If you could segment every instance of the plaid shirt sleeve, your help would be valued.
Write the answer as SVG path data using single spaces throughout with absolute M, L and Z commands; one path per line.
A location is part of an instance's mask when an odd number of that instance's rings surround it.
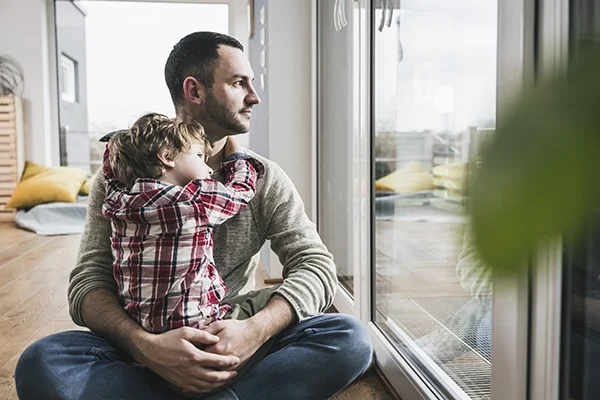
M 221 224 L 241 211 L 247 204 L 254 197 L 257 179 L 261 176 L 264 170 L 264 165 L 254 158 L 246 157 L 248 158 L 238 158 L 224 163 L 222 169 L 225 176 L 225 184 L 213 179 L 194 180 L 186 186 L 185 190 L 195 191 L 194 200 L 202 205 L 207 216 L 209 224 L 214 225 Z
M 111 180 L 115 178 L 114 177 L 112 169 L 110 163 L 110 156 L 109 147 L 107 143 L 103 156 L 103 160 L 102 171 L 106 178 Z

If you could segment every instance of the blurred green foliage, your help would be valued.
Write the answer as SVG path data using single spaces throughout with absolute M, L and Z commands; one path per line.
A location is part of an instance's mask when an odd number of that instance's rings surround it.
M 600 201 L 600 52 L 593 52 L 579 57 L 566 71 L 538 85 L 519 99 L 498 123 L 496 135 L 481 151 L 482 164 L 475 173 L 472 181 L 470 210 L 476 244 L 481 257 L 498 275 L 514 274 L 524 265 L 523 261 L 542 240 L 574 230 L 581 226 L 592 207 Z

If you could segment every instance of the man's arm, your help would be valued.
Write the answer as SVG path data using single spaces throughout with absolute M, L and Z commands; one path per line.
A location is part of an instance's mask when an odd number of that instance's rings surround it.
M 264 230 L 264 237 L 271 241 L 271 247 L 283 265 L 283 283 L 275 292 L 287 300 L 298 320 L 323 312 L 332 304 L 337 288 L 337 276 L 333 257 L 321 240 L 314 223 L 310 221 L 305 211 L 303 202 L 290 179 L 280 167 L 270 162 L 267 166 L 269 173 L 265 175 L 268 181 L 267 192 L 261 195 L 261 210 L 252 209 L 260 216 L 259 226 Z
M 264 343 L 274 336 L 278 334 L 297 320 L 295 313 L 288 301 L 278 295 L 274 295 L 263 309 L 255 315 L 249 319 L 250 324 L 255 328 L 255 332 L 261 343 Z
M 101 210 L 105 192 L 104 188 L 103 175 L 99 173 L 90 192 L 85 228 L 81 239 L 76 266 L 71 272 L 68 292 L 69 310 L 72 318 L 77 325 L 92 327 L 96 313 L 93 304 L 91 309 L 82 307 L 84 298 L 92 291 L 96 289 L 103 289 L 107 292 L 113 294 L 114 300 L 111 304 L 118 304 L 116 297 L 117 287 L 112 272 L 112 254 L 110 244 L 111 229 L 109 221 L 102 216 Z
M 275 163 L 267 163 L 263 186 L 255 198 L 255 202 L 250 204 L 261 235 L 270 240 L 272 249 L 276 252 L 284 266 L 284 281 L 264 308 L 254 316 L 246 320 L 227 320 L 214 322 L 205 329 L 209 332 L 219 336 L 220 340 L 216 345 L 207 347 L 207 351 L 218 354 L 230 354 L 238 356 L 242 363 L 249 359 L 262 344 L 295 322 L 308 316 L 320 313 L 331 305 L 337 286 L 336 272 L 332 257 L 321 240 L 312 222 L 307 218 L 301 198 L 287 176 Z

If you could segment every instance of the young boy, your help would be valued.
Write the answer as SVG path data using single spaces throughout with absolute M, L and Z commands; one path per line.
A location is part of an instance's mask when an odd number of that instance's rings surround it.
M 225 318 L 243 318 L 231 313 L 231 306 L 222 302 L 226 292 L 225 283 L 217 272 L 213 259 L 213 233 L 215 226 L 236 215 L 254 196 L 256 180 L 264 173 L 264 166 L 257 160 L 240 152 L 240 148 L 235 139 L 229 138 L 225 150 L 225 161 L 222 165 L 225 178 L 224 184 L 210 178 L 212 171 L 206 163 L 210 146 L 200 125 L 196 123 L 186 123 L 158 114 L 147 114 L 136 121 L 129 130 L 120 132 L 111 138 L 104 156 L 103 172 L 105 176 L 106 195 L 102 212 L 111 222 L 112 229 L 111 244 L 114 259 L 113 272 L 118 288 L 118 293 L 125 310 L 147 331 L 157 333 L 185 326 L 202 329 L 213 321 Z M 268 300 L 268 292 L 257 296 L 243 299 L 251 302 L 249 310 L 261 309 Z

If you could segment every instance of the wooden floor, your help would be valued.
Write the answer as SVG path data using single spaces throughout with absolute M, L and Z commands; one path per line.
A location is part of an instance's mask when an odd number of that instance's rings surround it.
M 13 374 L 19 356 L 26 347 L 37 339 L 52 333 L 72 329 L 82 329 L 73 324 L 68 314 L 67 301 L 67 286 L 69 273 L 74 264 L 79 240 L 78 235 L 49 237 L 43 237 L 18 229 L 11 223 L 0 222 L 0 400 L 16 399 Z M 363 378 L 335 396 L 335 400 L 391 400 L 395 398 L 385 387 L 375 371 L 370 371 Z

